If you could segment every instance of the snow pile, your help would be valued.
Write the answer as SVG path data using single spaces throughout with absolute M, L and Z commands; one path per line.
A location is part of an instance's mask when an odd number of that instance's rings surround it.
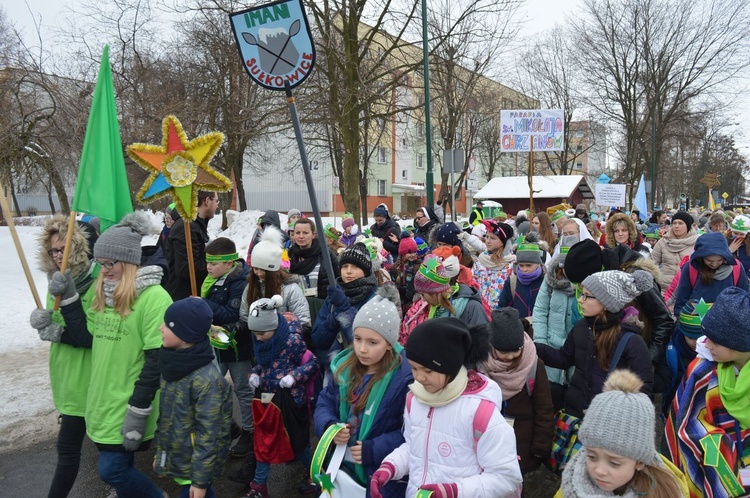
M 231 211 L 227 212 L 227 216 L 231 223 L 226 230 L 218 233 L 218 236 L 229 238 L 234 241 L 237 247 L 238 253 L 242 259 L 246 256 L 248 248 L 255 232 L 258 218 L 264 214 L 264 211 L 252 210 L 241 212 Z M 286 226 L 287 216 L 280 214 L 282 226 Z

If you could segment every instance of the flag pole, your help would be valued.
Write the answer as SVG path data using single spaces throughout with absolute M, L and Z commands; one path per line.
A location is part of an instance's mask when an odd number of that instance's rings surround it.
M 308 159 L 296 109 L 295 99 L 288 81 L 285 81 L 285 90 L 294 130 L 300 153 L 304 173 L 311 204 L 315 220 L 318 227 L 316 232 L 319 234 L 323 228 L 322 220 L 318 206 L 317 199 L 309 166 Z M 322 247 L 322 259 L 329 281 L 332 285 L 336 285 L 335 275 L 328 247 L 324 240 L 318 240 Z
M 17 233 L 11 210 L 6 197 L 4 185 L 0 185 L 0 206 L 7 215 L 6 217 L 13 241 L 20 260 L 31 291 L 38 309 L 45 309 L 41 301 L 34 282 Z
M 191 220 L 183 220 L 183 224 L 185 232 L 186 245 L 186 249 L 191 287 L 191 296 L 198 297 L 195 271 L 192 247 L 192 237 L 190 227 Z
M 66 236 L 62 264 L 59 271 L 64 275 L 67 269 L 71 244 L 72 246 L 72 237 L 74 229 L 74 225 L 76 222 L 76 211 L 71 211 Z M 60 304 L 62 295 L 57 295 L 55 299 L 53 310 L 58 311 Z

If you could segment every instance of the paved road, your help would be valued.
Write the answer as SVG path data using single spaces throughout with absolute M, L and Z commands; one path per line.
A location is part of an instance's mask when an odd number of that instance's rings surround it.
M 47 496 L 47 492 L 53 476 L 56 461 L 55 440 L 34 445 L 22 451 L 0 454 L 0 498 L 43 498 Z M 105 498 L 108 494 L 103 483 L 97 476 L 97 449 L 87 438 L 84 448 L 81 470 L 69 498 Z M 302 478 L 304 470 L 299 463 L 282 465 L 272 465 L 270 477 L 270 493 L 272 497 L 292 497 L 305 496 L 310 498 L 314 495 L 298 495 L 296 489 Z M 216 484 L 217 495 L 221 498 L 232 498 L 242 496 L 243 486 L 232 482 L 222 477 Z M 169 479 L 155 476 L 149 471 L 153 479 L 174 498 L 179 495 L 178 486 Z M 137 467 L 145 471 L 149 470 L 154 453 L 149 451 L 137 455 Z M 226 468 L 231 472 L 241 461 L 237 459 L 230 459 Z

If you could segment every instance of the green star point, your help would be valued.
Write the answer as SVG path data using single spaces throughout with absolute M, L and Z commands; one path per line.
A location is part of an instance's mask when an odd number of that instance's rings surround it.
M 695 305 L 695 310 L 698 314 L 701 320 L 701 322 L 708 311 L 711 307 L 711 304 L 705 302 L 703 298 L 701 298 L 699 302 Z

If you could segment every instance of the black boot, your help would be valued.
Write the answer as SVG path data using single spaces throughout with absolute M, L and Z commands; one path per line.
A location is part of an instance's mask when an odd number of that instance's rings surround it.
M 240 437 L 240 436 L 242 432 L 242 429 L 232 418 L 231 422 L 230 431 L 231 441 L 233 441 Z
M 235 445 L 230 448 L 230 456 L 238 458 L 243 457 L 252 451 L 253 445 L 253 431 L 247 431 L 243 429 Z
M 250 441 L 249 450 L 244 457 L 240 467 L 236 470 L 229 473 L 226 477 L 231 481 L 246 485 L 254 479 L 256 467 L 256 460 L 253 448 L 253 433 L 249 431 L 250 437 Z

